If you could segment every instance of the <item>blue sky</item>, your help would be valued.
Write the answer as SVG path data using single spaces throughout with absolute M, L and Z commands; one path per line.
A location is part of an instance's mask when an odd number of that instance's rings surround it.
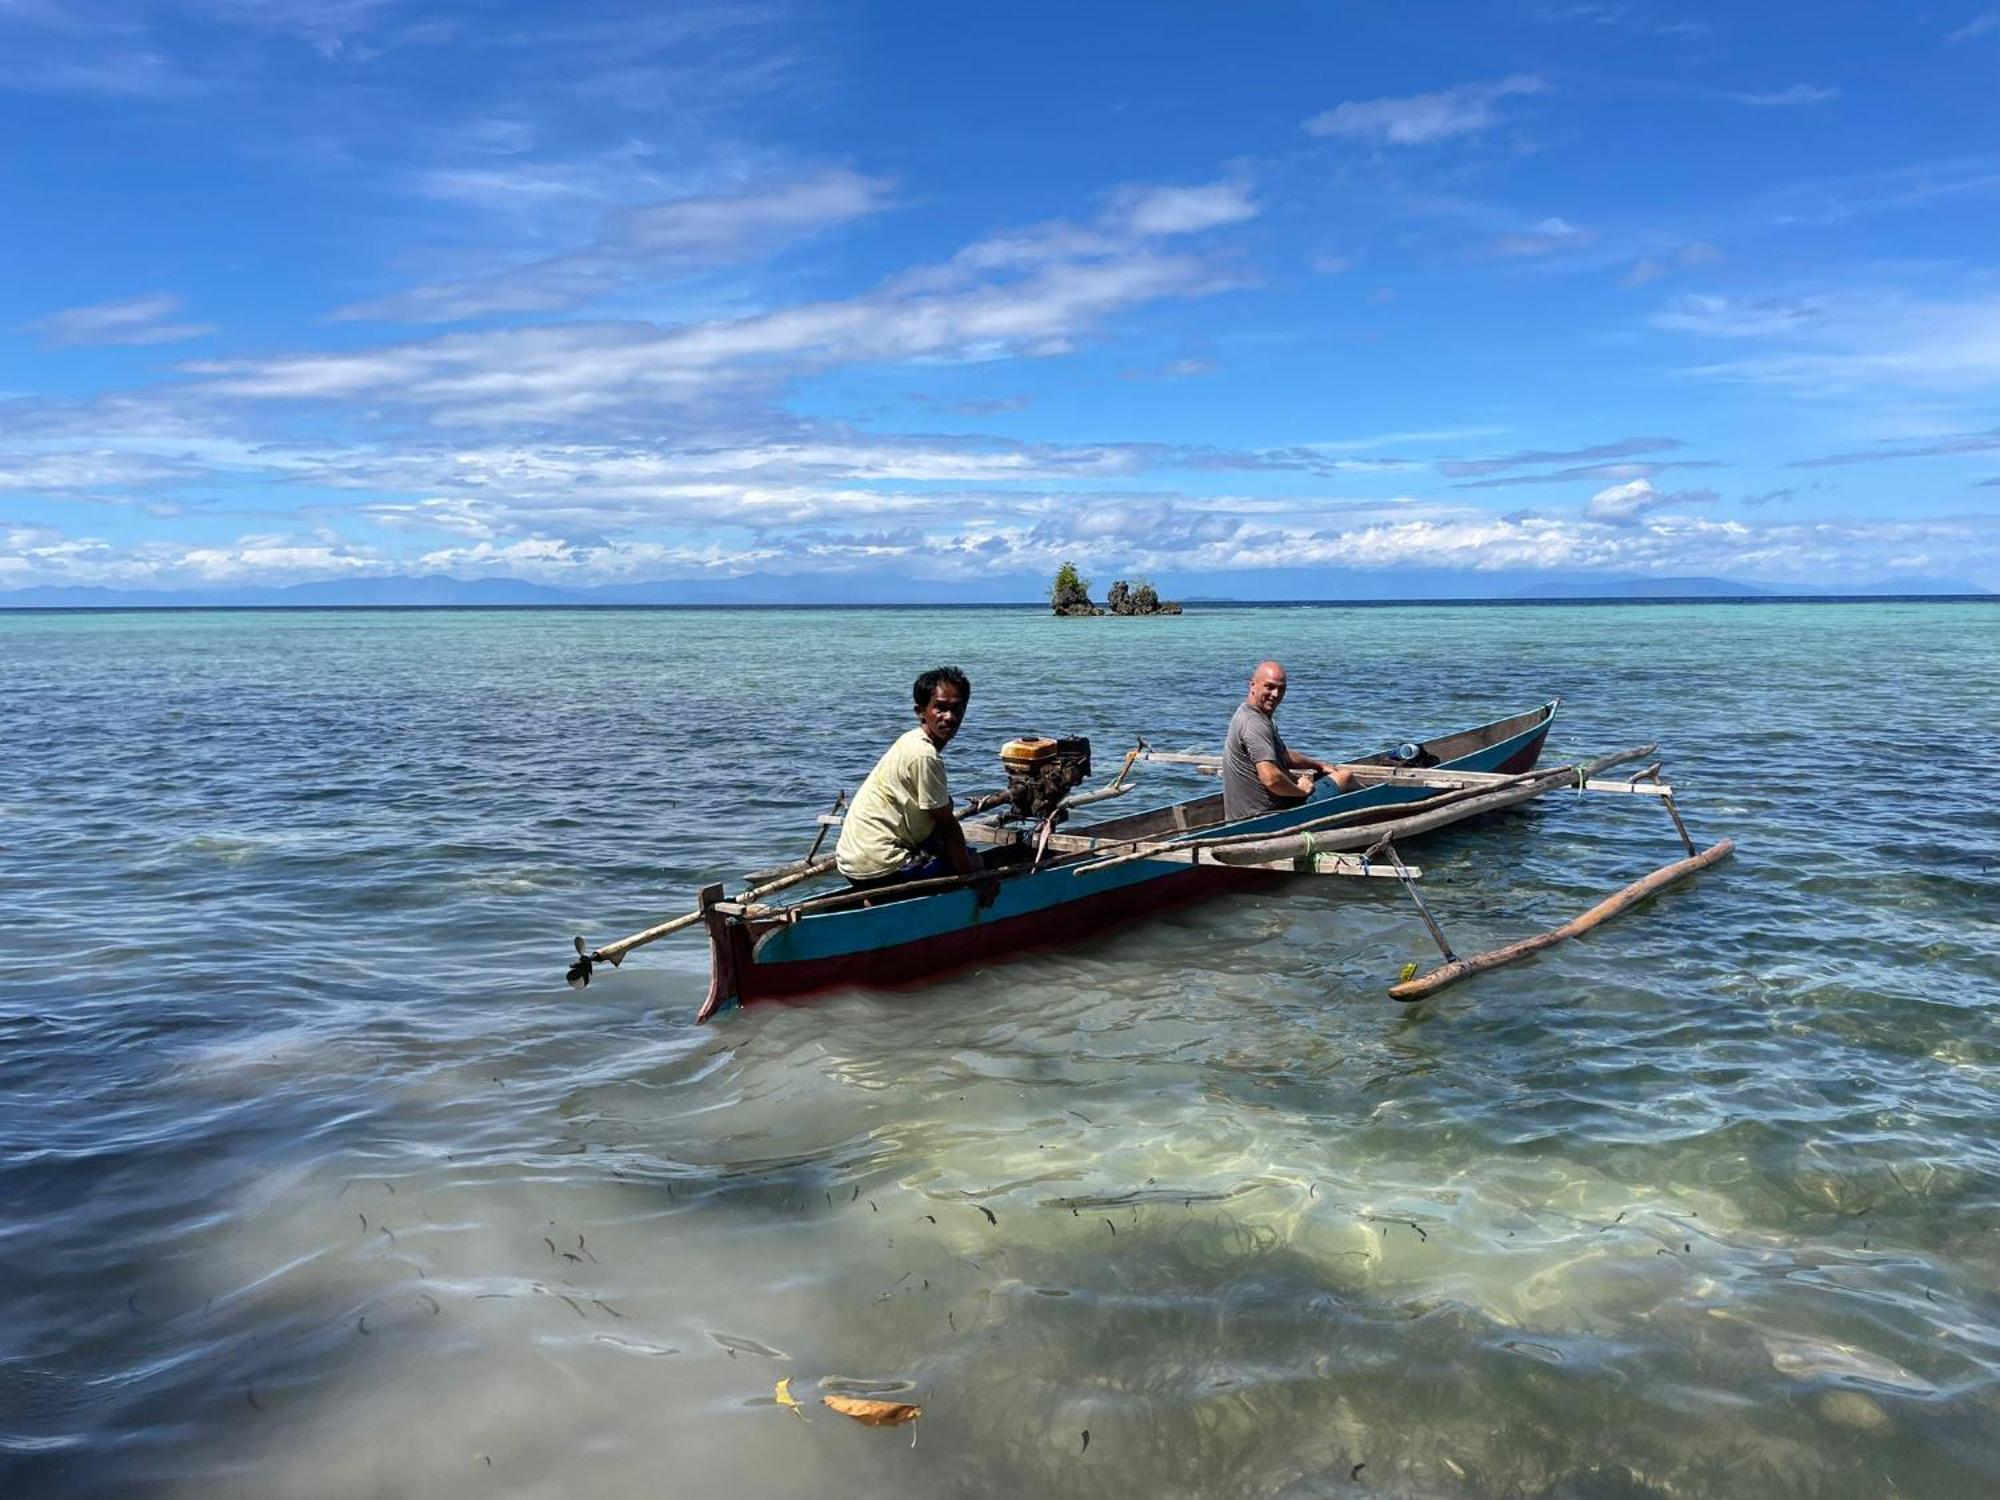
M 1727 577 L 1790 586 L 1949 576 L 2000 589 L 2000 16 L 1991 0 L 1929 6 L 1502 0 L 1491 3 L 512 5 L 349 0 L 0 0 L 0 589 L 57 583 L 176 589 L 433 571 L 570 584 L 808 574 L 862 598 L 1027 593 L 1067 557 L 1098 579 L 1146 574 L 1166 590 L 1310 593 L 1314 580 L 1426 570 Z

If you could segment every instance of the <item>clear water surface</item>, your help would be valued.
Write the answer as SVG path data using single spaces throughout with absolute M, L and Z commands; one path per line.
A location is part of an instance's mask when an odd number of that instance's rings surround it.
M 11 1496 L 1742 1496 L 1964 1496 L 2000 1488 L 2000 608 L 1970 604 L 1207 610 L 1176 619 L 1058 622 L 1027 611 L 27 614 L 0 616 L 0 1485 Z M 997 742 L 1024 730 L 1212 748 L 1256 659 L 1289 665 L 1288 738 L 1324 755 L 1365 751 L 1565 696 L 1553 757 L 1659 741 L 1697 837 L 1736 836 L 1737 858 L 1598 933 L 1405 1010 L 1382 992 L 1428 940 L 1394 884 L 1313 881 L 1215 902 L 905 994 L 847 992 L 691 1025 L 707 962 L 698 940 L 658 944 L 577 996 L 561 984 L 571 933 L 604 941 L 683 909 L 697 885 L 802 853 L 817 813 L 904 727 L 913 672 L 956 660 L 975 678 L 971 720 L 949 760 L 961 791 L 992 785 Z M 1434 909 L 1464 952 L 1556 923 L 1679 851 L 1657 804 L 1559 795 L 1416 844 Z M 921 1402 L 914 1428 L 867 1429 L 817 1403 L 829 1391 Z M 1162 801 L 1198 787 L 1160 773 Z

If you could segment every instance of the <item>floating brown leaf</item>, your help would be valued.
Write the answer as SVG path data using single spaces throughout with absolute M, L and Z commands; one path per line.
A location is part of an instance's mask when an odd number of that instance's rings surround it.
M 824 1404 L 835 1411 L 870 1426 L 897 1426 L 917 1419 L 921 1414 L 921 1405 L 825 1394 L 820 1398 Z

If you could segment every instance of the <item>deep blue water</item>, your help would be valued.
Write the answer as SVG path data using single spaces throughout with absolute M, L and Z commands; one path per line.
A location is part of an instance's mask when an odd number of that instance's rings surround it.
M 0 617 L 0 1491 L 17 1495 L 737 1494 L 895 1495 L 1960 1496 L 2000 1485 L 2000 737 L 2000 608 L 1890 600 L 1777 609 L 1683 605 L 1199 609 L 1179 619 L 1058 622 L 1025 610 L 52 613 Z M 1283 729 L 1296 747 L 1345 756 L 1565 697 L 1551 759 L 1657 740 L 1697 839 L 1735 836 L 1737 858 L 1594 934 L 1405 1010 L 1382 992 L 1429 941 L 1393 883 L 1312 881 L 1218 901 L 906 994 L 847 993 L 690 1024 L 706 979 L 699 942 L 657 944 L 577 995 L 561 984 L 571 933 L 601 942 L 685 908 L 697 885 L 803 853 L 817 813 L 908 723 L 907 681 L 940 659 L 973 674 L 972 717 L 949 758 L 957 788 L 991 785 L 997 742 L 1026 730 L 1209 749 L 1261 656 L 1290 668 Z M 1431 906 L 1464 952 L 1549 927 L 1680 851 L 1654 803 L 1558 795 L 1415 844 Z M 867 1430 L 816 1405 L 838 1389 L 922 1402 L 915 1429 Z M 1160 801 L 1205 788 L 1161 771 Z

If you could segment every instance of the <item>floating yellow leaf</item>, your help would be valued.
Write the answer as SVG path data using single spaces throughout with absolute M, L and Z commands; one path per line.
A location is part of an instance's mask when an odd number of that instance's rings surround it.
M 784 1408 L 798 1409 L 800 1405 L 790 1394 L 791 1377 L 787 1377 L 776 1384 L 774 1394 L 777 1404 Z
M 897 1426 L 917 1419 L 921 1414 L 921 1405 L 860 1398 L 824 1393 L 821 1398 L 824 1404 L 835 1411 L 870 1426 Z
M 1418 968 L 1418 964 L 1414 962 L 1404 964 L 1399 977 L 1399 981 L 1408 981 L 1416 975 Z

